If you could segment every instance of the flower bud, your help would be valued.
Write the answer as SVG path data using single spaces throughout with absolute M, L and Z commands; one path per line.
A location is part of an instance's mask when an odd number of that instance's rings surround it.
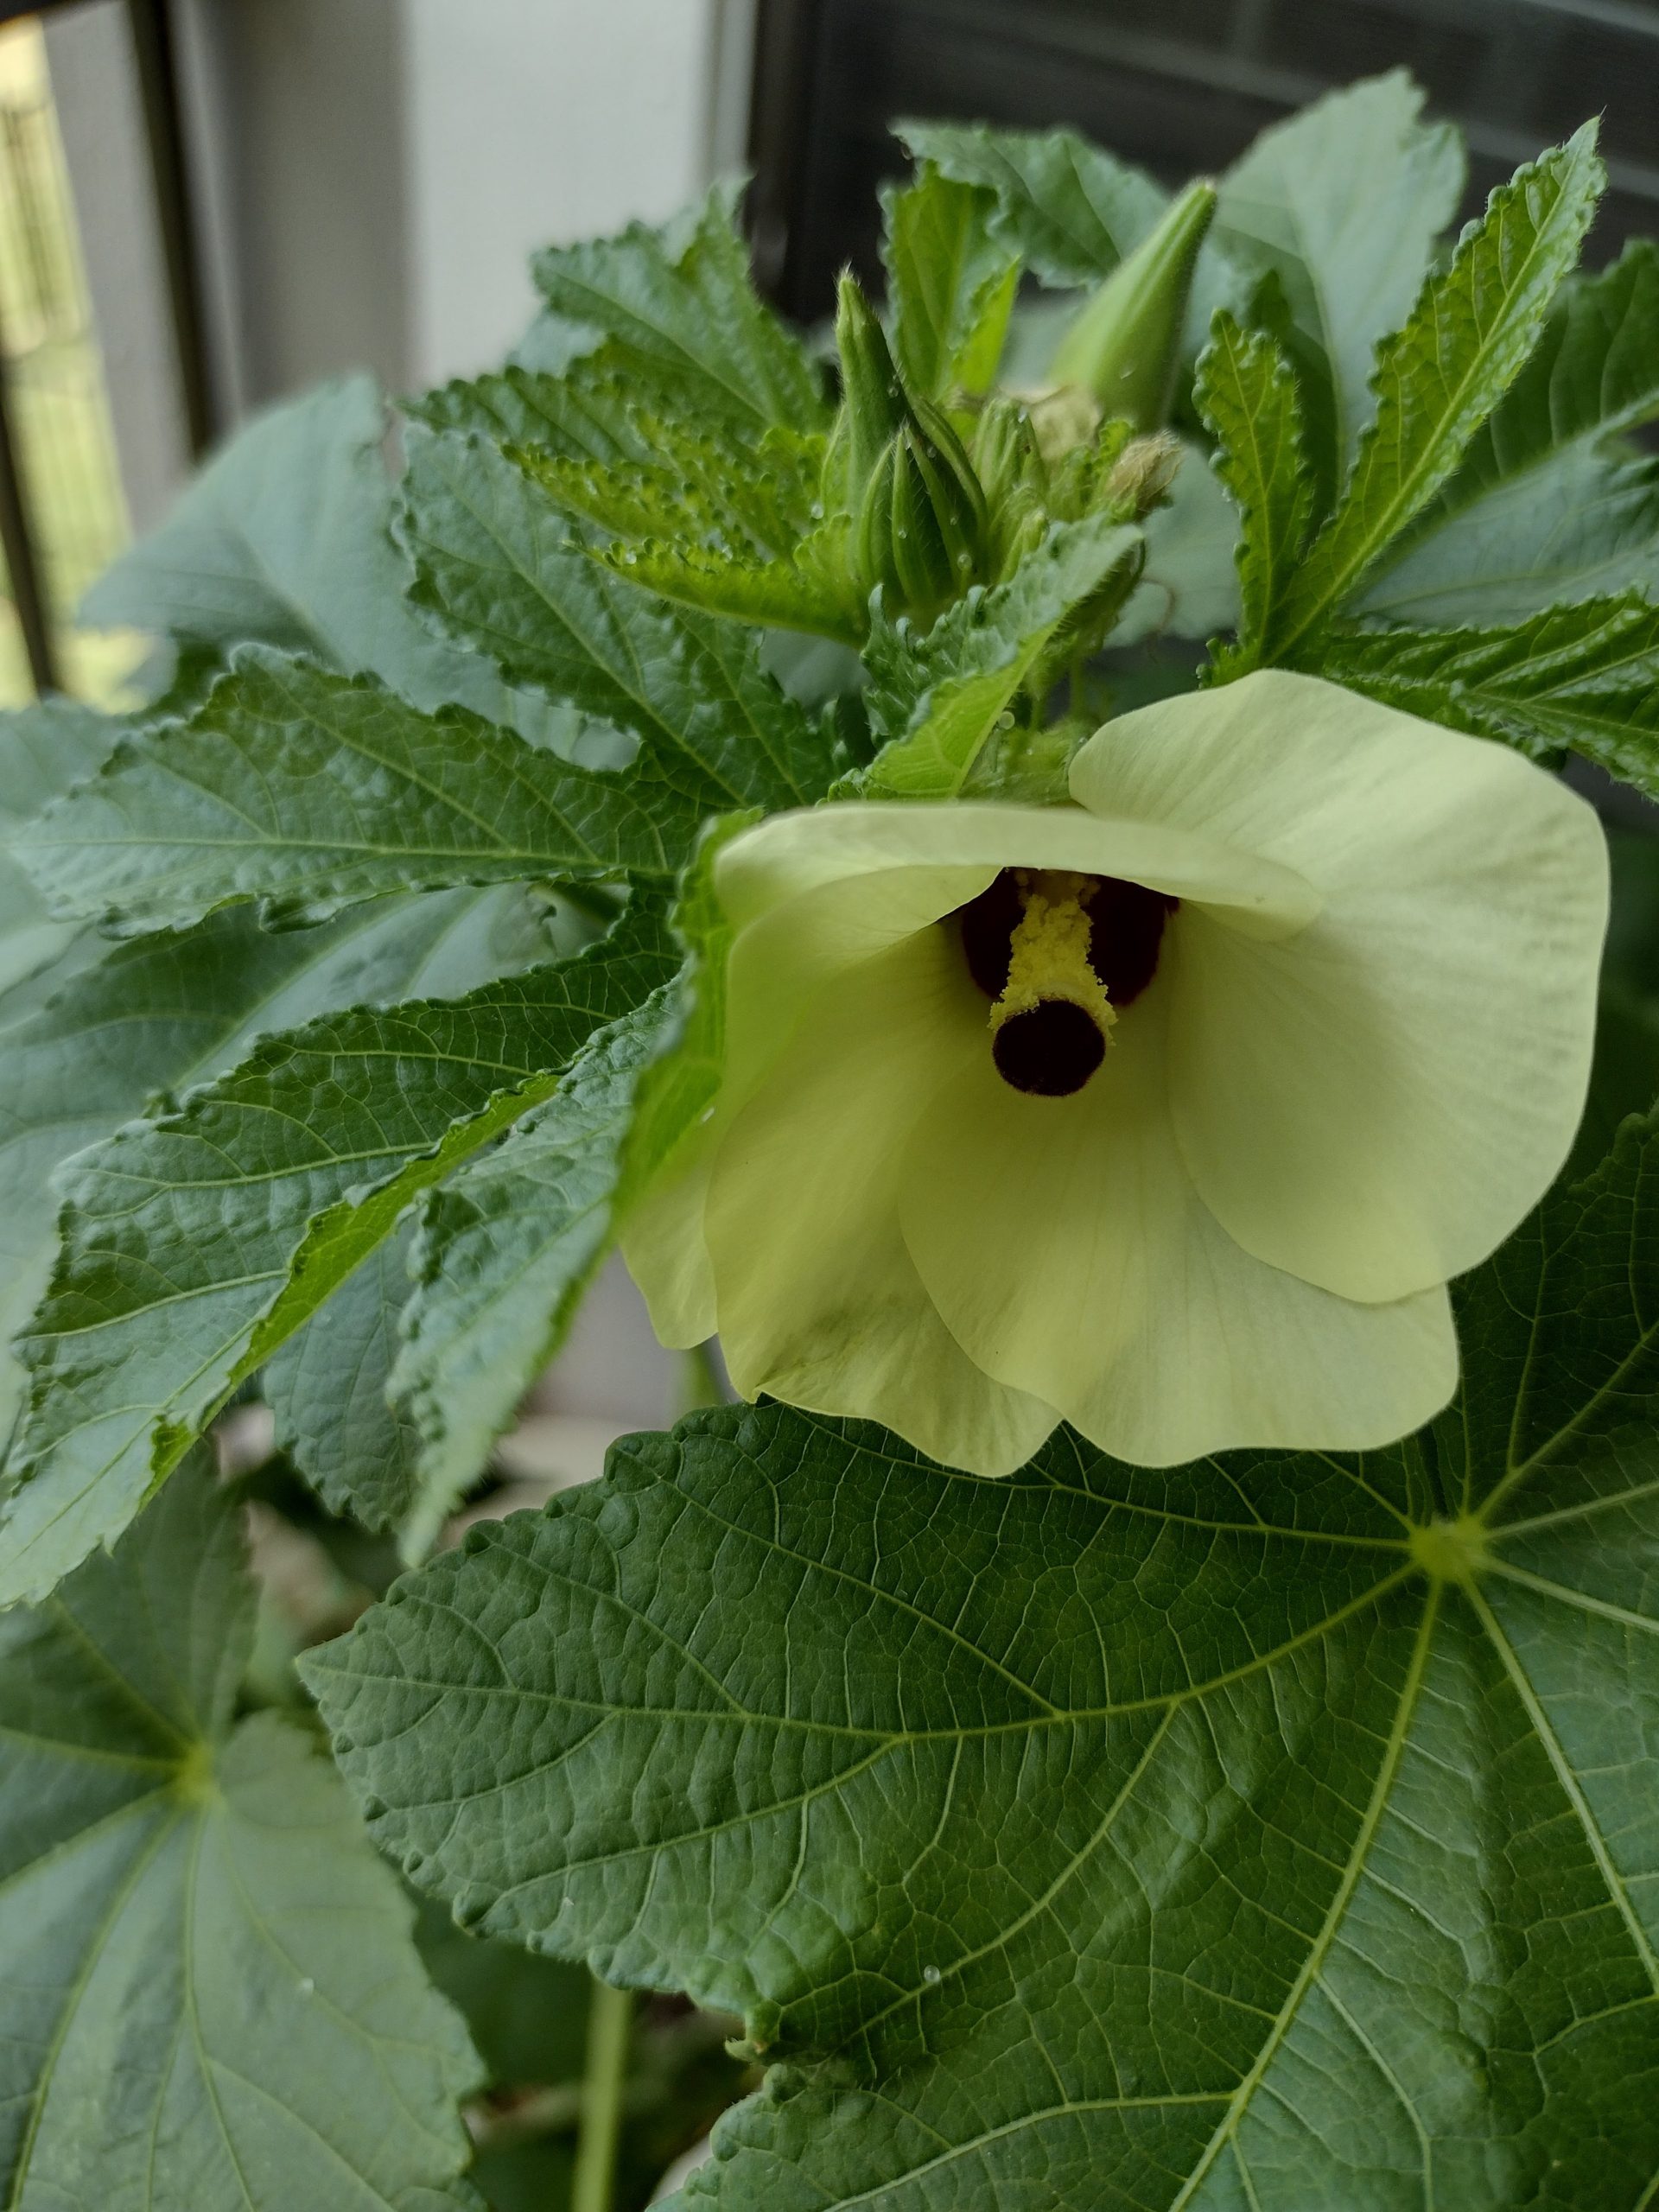
M 1100 505 L 1115 509 L 1125 521 L 1141 522 L 1157 508 L 1166 504 L 1184 456 L 1179 440 L 1165 431 L 1129 440 L 1103 479 Z
M 989 519 L 989 549 L 992 570 L 998 580 L 1008 576 L 1026 553 L 1042 543 L 1052 521 L 1047 497 L 1049 472 L 1041 453 L 1029 407 L 1012 395 L 1000 394 L 988 400 L 976 426 L 972 452 L 975 470 L 984 493 Z
M 880 322 L 850 270 L 840 279 L 836 331 L 842 386 L 842 406 L 826 464 L 827 486 L 838 495 L 838 503 L 855 513 L 882 450 L 908 420 L 909 406 Z
M 925 623 L 983 574 L 988 561 L 988 521 L 984 494 L 961 441 L 943 412 L 926 400 L 911 401 L 909 417 L 881 450 L 866 486 L 856 525 L 855 556 L 861 587 L 867 594 L 880 585 L 891 613 L 907 612 Z
M 1214 215 L 1217 195 L 1211 183 L 1198 181 L 1173 203 L 1160 222 L 1095 293 L 1060 343 L 1049 372 L 1052 383 L 1086 388 L 1110 416 L 1128 420 L 1139 430 L 1156 429 L 1168 416 L 1179 342 L 1198 252 Z

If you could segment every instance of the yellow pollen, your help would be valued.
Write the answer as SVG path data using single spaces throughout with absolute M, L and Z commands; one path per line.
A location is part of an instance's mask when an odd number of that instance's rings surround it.
M 1010 939 L 1010 964 L 1007 986 L 990 1010 L 989 1027 L 994 1036 L 1007 1020 L 1046 1001 L 1068 1001 L 1090 1016 L 1109 1045 L 1116 1014 L 1089 960 L 1092 925 L 1083 898 L 1092 880 L 1072 871 L 1020 871 L 1015 876 L 1025 911 Z

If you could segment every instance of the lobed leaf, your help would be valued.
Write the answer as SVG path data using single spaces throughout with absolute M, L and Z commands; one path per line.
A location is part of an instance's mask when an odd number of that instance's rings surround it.
M 1652 597 L 1659 588 L 1659 472 L 1651 458 L 1636 454 L 1620 435 L 1659 416 L 1659 247 L 1637 239 L 1609 270 L 1566 286 L 1538 345 L 1492 417 L 1477 433 L 1459 469 L 1361 594 L 1360 613 L 1431 625 L 1512 622 L 1554 604 L 1616 593 L 1633 585 Z
M 676 963 L 656 912 L 642 901 L 607 938 L 581 954 L 453 1000 L 351 1009 L 264 1044 L 235 1070 L 150 1122 L 133 1125 L 79 1155 L 62 1173 L 61 1245 L 48 1294 L 20 1347 L 30 1376 L 29 1402 L 10 1464 L 16 1479 L 0 1522 L 0 1604 L 42 1594 L 95 1545 L 117 1536 L 239 1382 L 264 1364 L 391 1234 L 409 1204 L 554 1090 L 586 1039 L 671 976 Z
M 459 994 L 548 957 L 550 939 L 517 887 L 385 900 L 316 931 L 268 935 L 245 912 L 221 915 L 190 931 L 124 944 L 62 982 L 41 1006 L 31 988 L 0 997 L 0 1335 L 9 1342 L 46 1287 L 57 1211 L 52 1172 L 74 1152 L 110 1135 L 155 1098 L 222 1074 L 246 1056 L 260 1036 L 295 1027 L 328 1008 L 368 1001 Z M 0 1429 L 9 1430 L 22 1392 L 22 1375 L 9 1349 L 0 1367 Z
M 1493 193 L 1483 219 L 1465 229 L 1450 265 L 1430 276 L 1404 326 L 1379 346 L 1375 379 L 1376 414 L 1362 435 L 1352 470 L 1334 514 L 1308 551 L 1260 657 L 1294 664 L 1363 582 L 1387 549 L 1452 475 L 1474 434 L 1512 382 L 1537 339 L 1556 289 L 1575 260 L 1604 180 L 1592 122 Z
M 819 731 L 764 670 L 755 637 L 722 620 L 666 607 L 607 572 L 570 538 L 567 522 L 501 451 L 475 439 L 416 431 L 410 433 L 404 531 L 417 561 L 416 595 L 451 626 L 493 654 L 513 679 L 566 700 L 634 736 L 661 774 L 695 791 L 706 813 L 747 805 L 786 806 L 821 797 L 835 770 Z
M 992 130 L 980 124 L 906 121 L 895 125 L 895 133 L 917 162 L 929 165 L 941 179 L 991 194 L 995 212 L 988 218 L 989 233 L 1046 284 L 1067 288 L 1092 285 L 1113 269 L 1157 225 L 1168 196 L 1152 179 L 1071 131 L 1026 132 Z
M 982 124 L 906 121 L 894 125 L 895 133 L 916 160 L 933 167 L 944 179 L 991 193 L 997 204 L 988 220 L 991 237 L 1047 286 L 1093 288 L 1154 229 L 1168 206 L 1169 195 L 1148 176 L 1069 130 L 1033 132 L 994 130 Z M 1218 305 L 1243 309 L 1249 276 L 1228 246 L 1212 236 L 1205 242 L 1194 276 L 1185 342 L 1196 351 Z
M 90 1560 L 46 1606 L 0 1621 L 0 1934 L 8 1962 L 7 2034 L 0 2047 L 0 2182 L 15 2212 L 54 2212 L 71 2205 L 190 2206 L 192 2212 L 283 2212 L 309 2203 L 353 2212 L 477 2212 L 479 2200 L 460 2177 L 470 2149 L 456 2107 L 480 2072 L 460 2018 L 428 1986 L 410 1938 L 411 1908 L 368 1845 L 333 1771 L 303 1733 L 267 1713 L 232 1725 L 234 1699 L 249 1648 L 253 1606 L 234 1504 L 200 1453 L 109 1558 Z
M 1510 628 L 1443 632 L 1408 630 L 1335 634 L 1325 645 L 1320 672 L 1406 711 L 1507 743 L 1547 761 L 1571 748 L 1654 797 L 1659 797 L 1659 607 L 1635 594 L 1547 610 Z
M 416 1878 L 502 1936 L 743 2012 L 753 2045 L 780 2062 L 762 2094 L 728 2116 L 686 2202 L 782 2212 L 876 2202 L 924 2212 L 985 2203 L 1186 2208 L 1457 2205 L 1478 2212 L 1636 2206 L 1659 2159 L 1659 1827 L 1654 1731 L 1659 1714 L 1659 1115 L 1629 1125 L 1598 1175 L 1552 1198 L 1499 1258 L 1457 1287 L 1466 1379 L 1460 1402 L 1418 1439 L 1363 1457 L 1236 1453 L 1172 1471 L 1123 1467 L 1063 1433 L 1006 1483 L 945 1471 L 877 1429 L 772 1407 L 726 1408 L 618 1447 L 605 1481 L 493 1528 L 404 1581 L 306 1669 L 378 1837 Z
M 515 363 L 472 379 L 459 379 L 399 402 L 404 415 L 435 432 L 477 433 L 500 445 L 530 444 L 575 462 L 648 461 L 652 453 L 639 429 L 639 403 L 603 346 L 557 375 Z
M 1454 127 L 1421 122 L 1422 92 L 1402 69 L 1335 91 L 1265 131 L 1220 181 L 1216 227 L 1256 267 L 1272 270 L 1279 280 L 1289 321 L 1284 335 L 1295 364 L 1311 431 L 1310 456 L 1327 510 L 1376 406 L 1370 380 L 1377 344 L 1404 322 L 1432 264 L 1438 239 L 1454 217 L 1463 188 L 1465 159 Z
M 693 419 L 715 415 L 737 425 L 826 429 L 828 410 L 820 378 L 798 340 L 758 297 L 751 283 L 746 246 L 734 227 L 735 200 L 730 186 L 715 185 L 702 206 L 663 230 L 635 223 L 616 238 L 545 250 L 533 262 L 535 279 L 549 305 L 559 316 L 589 327 L 608 341 L 607 365 L 656 409 Z
M 510 690 L 487 659 L 434 633 L 406 602 L 407 568 L 390 537 L 394 492 L 385 461 L 385 407 L 372 378 L 361 374 L 325 385 L 254 417 L 182 492 L 162 524 L 123 553 L 86 594 L 84 620 L 159 632 L 215 660 L 248 641 L 311 656 L 347 673 L 372 673 L 416 707 L 430 709 L 457 703 L 544 744 L 561 733 L 567 720 L 537 698 Z
M 176 925 L 251 898 L 278 925 L 319 921 L 353 902 L 399 891 L 555 877 L 569 880 L 629 874 L 672 875 L 704 815 L 721 804 L 722 787 L 656 733 L 629 774 L 587 770 L 457 708 L 423 716 L 370 677 L 351 677 L 246 648 L 188 721 L 149 727 L 125 740 L 102 773 L 19 831 L 16 848 L 58 912 L 95 918 L 125 933 Z
M 594 1035 L 554 1095 L 429 1197 L 422 1211 L 402 1341 L 391 1376 L 391 1397 L 416 1437 L 414 1508 L 403 1516 L 410 1552 L 423 1554 L 454 1499 L 475 1478 L 523 1396 L 561 1344 L 576 1305 L 610 1243 L 623 1150 L 640 1071 L 661 1047 L 673 986 L 665 984 L 647 1001 Z
M 259 1389 L 274 1418 L 274 1440 L 334 1514 L 351 1517 L 376 1530 L 400 1531 L 408 1526 L 422 1499 L 419 1433 L 388 1397 L 388 1387 L 398 1349 L 400 1317 L 410 1300 L 414 1224 L 407 1218 L 359 1264 L 319 1309 L 280 1344 L 260 1377 Z M 482 1468 L 481 1457 L 468 1471 L 468 1480 Z
M 71 950 L 78 932 L 53 918 L 29 871 L 17 859 L 16 843 L 34 817 L 54 798 L 99 767 L 124 727 L 118 721 L 67 700 L 54 698 L 0 715 L 0 1010 L 18 986 L 49 969 Z
M 1312 483 L 1303 459 L 1302 416 L 1295 378 L 1282 351 L 1269 334 L 1242 330 L 1230 315 L 1217 315 L 1211 345 L 1198 362 L 1194 397 L 1200 415 L 1217 442 L 1214 468 L 1239 512 L 1241 532 L 1234 552 L 1240 588 L 1239 652 L 1250 656 L 1274 628 L 1275 614 L 1297 571 L 1312 512 Z

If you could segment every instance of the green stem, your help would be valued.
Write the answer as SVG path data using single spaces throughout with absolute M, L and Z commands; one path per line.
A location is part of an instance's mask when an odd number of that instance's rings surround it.
M 614 1989 L 595 1979 L 591 1988 L 579 2131 L 570 2200 L 570 2212 L 611 2212 L 615 2165 L 634 2010 L 633 1993 Z

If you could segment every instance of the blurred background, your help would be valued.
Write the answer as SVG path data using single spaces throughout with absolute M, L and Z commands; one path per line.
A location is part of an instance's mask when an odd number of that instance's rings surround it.
M 1519 162 L 1599 111 L 1613 185 L 1592 245 L 1606 258 L 1630 232 L 1659 229 L 1659 0 L 70 0 L 30 11 L 0 6 L 0 702 L 54 687 L 117 704 L 138 642 L 77 627 L 79 594 L 129 536 L 154 522 L 198 455 L 257 406 L 344 368 L 371 367 L 394 392 L 477 369 L 512 345 L 534 309 L 524 265 L 532 247 L 663 217 L 717 174 L 751 168 L 750 224 L 761 283 L 794 316 L 822 315 L 844 261 L 875 275 L 876 181 L 901 166 L 887 124 L 901 114 L 948 115 L 1037 127 L 1070 122 L 1169 182 L 1228 162 L 1264 124 L 1350 78 L 1404 64 L 1470 138 L 1469 213 Z

